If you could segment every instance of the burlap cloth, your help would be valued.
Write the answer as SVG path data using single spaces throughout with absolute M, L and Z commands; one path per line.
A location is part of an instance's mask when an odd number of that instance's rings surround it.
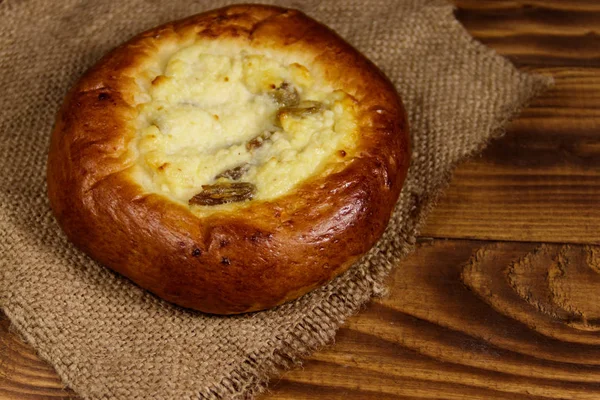
M 337 328 L 372 297 L 383 292 L 384 278 L 412 248 L 418 228 L 441 189 L 447 184 L 453 164 L 480 150 L 526 102 L 550 84 L 550 79 L 518 73 L 508 62 L 472 40 L 453 16 L 452 6 L 442 1 L 409 0 L 401 1 L 279 1 L 275 3 L 298 8 L 335 29 L 382 68 L 398 87 L 409 113 L 413 145 L 412 168 L 394 215 L 384 238 L 361 262 L 326 287 L 271 311 L 233 317 L 217 317 L 184 310 L 165 303 L 90 260 L 67 242 L 52 216 L 45 193 L 45 160 L 53 119 L 64 94 L 74 81 L 104 53 L 141 30 L 230 2 L 226 1 L 104 0 L 69 1 L 5 0 L 0 6 L 0 304 L 18 331 L 54 366 L 66 384 L 87 399 L 188 399 L 249 398 L 263 389 L 269 377 L 332 340 Z

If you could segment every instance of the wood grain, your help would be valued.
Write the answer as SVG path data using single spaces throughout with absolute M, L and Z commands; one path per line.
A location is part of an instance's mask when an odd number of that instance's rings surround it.
M 436 239 L 422 239 L 418 249 L 395 270 L 389 280 L 390 296 L 375 301 L 341 329 L 334 346 L 323 349 L 305 362 L 304 367 L 288 372 L 274 382 L 263 399 L 474 399 L 600 399 L 600 249 L 576 243 L 600 244 L 600 2 L 596 0 L 455 0 L 457 17 L 476 38 L 511 59 L 520 69 L 555 76 L 557 86 L 535 102 L 512 124 L 505 137 L 493 143 L 483 155 L 459 166 L 448 190 L 435 209 L 422 235 Z M 71 391 L 64 388 L 54 371 L 11 331 L 7 319 L 0 314 L 0 399 L 76 399 Z
M 474 37 L 508 57 L 517 65 L 540 66 L 573 66 L 596 67 L 600 65 L 600 37 L 598 33 L 600 14 L 600 3 L 594 0 L 532 0 L 508 1 L 504 0 L 490 1 L 466 0 L 453 0 L 457 7 L 457 17 Z
M 0 312 L 0 399 L 30 400 L 55 399 L 70 399 L 76 397 L 73 393 L 64 387 L 56 373 L 52 367 L 38 358 L 34 350 L 26 344 L 14 333 L 9 329 L 10 323 L 4 314 Z
M 305 362 L 303 368 L 287 372 L 275 382 L 263 399 L 343 399 L 391 398 L 497 399 L 595 399 L 600 398 L 600 274 L 600 248 L 511 242 L 505 243 L 458 240 L 423 242 L 390 277 L 390 294 L 385 298 L 376 300 L 368 308 L 348 322 L 337 337 L 335 346 L 324 349 Z M 0 395 L 13 399 L 42 398 L 67 399 L 73 394 L 64 390 L 50 369 L 37 359 L 32 351 L 8 331 L 8 323 L 4 319 L 0 324 L 1 362 L 3 374 L 0 379 Z
M 483 155 L 459 166 L 449 187 L 422 231 L 423 236 L 442 238 L 473 238 L 491 240 L 507 240 L 580 243 L 600 243 L 600 172 L 600 69 L 582 61 L 592 54 L 600 53 L 600 3 L 583 1 L 462 1 L 455 1 L 460 7 L 456 14 L 474 36 L 522 66 L 523 70 L 551 75 L 556 79 L 556 87 L 532 103 L 511 126 L 503 139 L 492 143 Z M 557 45 L 569 52 L 576 48 L 570 60 L 556 62 L 549 60 L 561 52 Z M 522 51 L 527 54 L 525 61 L 521 56 Z M 535 42 L 529 41 L 533 31 Z
M 326 398 L 377 398 L 381 394 L 394 398 L 495 399 L 540 399 L 545 398 L 600 399 L 600 338 L 597 321 L 600 280 L 597 257 L 592 264 L 592 250 L 583 246 L 540 245 L 527 243 L 488 243 L 476 241 L 437 241 L 422 246 L 391 276 L 389 297 L 374 302 L 367 310 L 351 320 L 338 336 L 335 346 L 315 354 L 302 369 L 288 372 L 273 386 L 269 399 L 307 399 L 317 393 L 327 393 Z M 552 310 L 540 308 L 538 301 L 552 305 Z M 587 315 L 587 325 L 580 324 Z M 543 296 L 546 291 L 553 295 Z

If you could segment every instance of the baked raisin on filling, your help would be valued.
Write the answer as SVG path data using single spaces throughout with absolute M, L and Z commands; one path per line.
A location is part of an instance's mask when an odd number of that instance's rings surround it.
M 356 145 L 355 101 L 350 95 L 327 84 L 320 76 L 298 61 L 265 54 L 249 53 L 239 49 L 197 44 L 172 53 L 159 72 L 151 75 L 139 105 L 138 135 L 135 144 L 138 157 L 136 178 L 146 190 L 164 195 L 176 201 L 190 205 L 192 211 L 201 213 L 228 204 L 237 204 L 253 200 L 270 200 L 285 194 L 298 184 L 335 163 L 348 162 Z

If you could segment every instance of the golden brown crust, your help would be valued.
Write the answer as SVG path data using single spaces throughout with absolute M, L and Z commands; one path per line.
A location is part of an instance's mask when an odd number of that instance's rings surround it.
M 375 66 L 330 30 L 298 11 L 267 6 L 239 5 L 215 10 L 161 26 L 141 34 L 108 54 L 79 81 L 69 93 L 57 118 L 49 153 L 47 179 L 51 206 L 61 226 L 72 241 L 95 259 L 163 298 L 183 306 L 211 313 L 228 314 L 265 309 L 295 298 L 328 281 L 345 270 L 374 244 L 382 234 L 399 194 L 408 169 L 409 149 L 406 117 L 400 100 L 393 86 Z M 135 161 L 126 146 L 135 135 L 133 125 L 125 123 L 137 117 L 133 98 L 135 73 L 141 62 L 166 43 L 194 40 L 194 38 L 236 38 L 251 46 L 315 53 L 315 61 L 325 72 L 326 77 L 358 100 L 358 120 L 360 136 L 356 155 L 342 171 L 308 180 L 290 193 L 273 201 L 253 202 L 233 213 L 219 213 L 200 218 L 185 207 L 157 194 L 146 194 L 125 171 Z

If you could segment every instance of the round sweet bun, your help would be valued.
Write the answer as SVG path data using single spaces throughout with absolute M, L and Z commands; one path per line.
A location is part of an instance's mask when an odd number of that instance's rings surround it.
M 380 239 L 403 185 L 410 159 L 406 116 L 398 93 L 379 69 L 331 30 L 298 11 L 262 5 L 235 5 L 160 26 L 137 36 L 110 52 L 85 74 L 69 92 L 56 119 L 48 157 L 47 180 L 50 203 L 57 220 L 70 240 L 94 259 L 169 302 L 208 313 L 233 314 L 270 308 L 298 297 L 322 285 L 349 268 Z

